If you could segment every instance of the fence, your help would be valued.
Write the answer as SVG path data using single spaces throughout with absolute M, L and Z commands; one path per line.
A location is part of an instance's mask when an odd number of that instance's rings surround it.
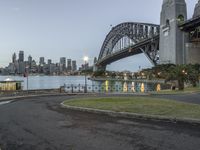
M 169 85 L 163 84 L 157 83 L 159 84 L 153 83 L 135 83 L 133 84 L 115 85 L 104 85 L 106 84 L 98 85 L 88 85 L 86 86 L 82 84 L 65 84 L 64 87 L 64 91 L 68 93 L 85 93 L 83 92 L 92 93 L 138 93 L 144 93 L 154 91 L 158 91 L 166 89 L 170 89 L 172 87 Z

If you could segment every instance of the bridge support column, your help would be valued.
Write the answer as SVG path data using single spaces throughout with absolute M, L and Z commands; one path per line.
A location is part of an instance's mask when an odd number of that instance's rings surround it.
M 198 63 L 199 65 L 200 61 L 200 43 L 187 43 L 186 46 L 186 63 L 189 64 L 196 64 Z
M 160 58 L 160 64 L 172 63 L 175 64 L 184 64 L 185 62 L 185 49 L 186 37 L 185 33 L 181 31 L 178 27 L 178 25 L 182 22 L 187 19 L 187 12 L 185 0 L 163 0 L 162 11 L 161 11 L 160 38 L 160 52 L 159 50 Z

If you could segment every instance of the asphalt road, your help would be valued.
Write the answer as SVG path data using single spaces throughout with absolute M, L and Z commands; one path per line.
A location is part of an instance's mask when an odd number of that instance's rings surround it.
M 158 95 L 153 97 L 158 97 L 170 99 L 179 101 L 184 102 L 198 104 L 200 104 L 200 93 L 193 93 L 191 94 L 174 95 Z
M 10 103 L 5 103 L 0 105 L 0 149 L 3 150 L 158 150 L 196 150 L 200 149 L 200 126 L 196 125 L 173 123 L 150 121 L 110 117 L 105 115 L 90 114 L 83 112 L 67 110 L 60 107 L 60 103 L 64 100 L 71 98 L 66 96 L 54 96 L 49 97 L 25 98 L 19 101 L 14 101 Z

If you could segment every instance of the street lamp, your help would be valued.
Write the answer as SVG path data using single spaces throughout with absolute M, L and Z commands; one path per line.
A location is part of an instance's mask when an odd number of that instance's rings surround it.
M 86 65 L 89 59 L 86 55 L 83 59 L 84 61 L 85 66 L 84 64 L 85 76 L 85 86 L 84 93 L 87 93 L 87 80 L 86 69 Z
M 26 77 L 27 79 L 27 93 L 29 89 L 28 81 L 28 76 L 29 76 L 28 72 L 29 66 L 26 66 L 25 69 L 24 77 Z

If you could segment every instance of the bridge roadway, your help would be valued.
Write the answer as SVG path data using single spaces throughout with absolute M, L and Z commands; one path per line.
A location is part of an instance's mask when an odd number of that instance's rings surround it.
M 53 96 L 49 97 L 22 98 L 20 101 L 14 101 L 10 103 L 5 103 L 0 106 L 0 149 L 5 150 L 73 150 L 147 150 L 157 150 L 155 149 L 164 150 L 197 150 L 200 146 L 200 126 L 194 125 L 174 123 L 143 120 L 127 119 L 123 118 L 109 117 L 105 115 L 91 114 L 85 112 L 73 111 L 61 108 L 60 103 L 64 100 L 73 98 L 69 96 Z
M 179 26 L 180 29 L 187 32 L 193 31 L 200 26 L 200 17 L 196 17 L 198 18 L 195 18 L 188 20 L 182 24 L 180 25 Z

